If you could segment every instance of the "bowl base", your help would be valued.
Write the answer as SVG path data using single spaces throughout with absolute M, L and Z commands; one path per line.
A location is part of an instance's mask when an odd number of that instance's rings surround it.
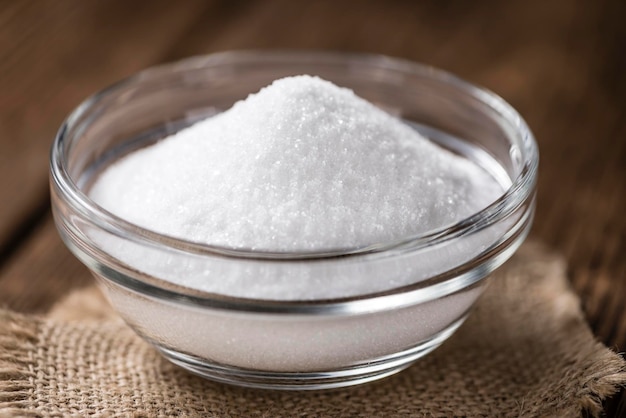
M 361 365 L 357 365 L 333 371 L 307 372 L 272 372 L 260 370 L 245 369 L 211 362 L 197 357 L 177 352 L 160 346 L 156 347 L 166 359 L 190 372 L 210 380 L 239 386 L 262 389 L 295 390 L 309 390 L 330 389 L 356 385 L 384 378 L 400 371 L 410 366 L 418 359 L 426 355 L 439 346 L 455 332 L 465 319 L 466 315 L 432 337 L 407 350 L 371 361 Z

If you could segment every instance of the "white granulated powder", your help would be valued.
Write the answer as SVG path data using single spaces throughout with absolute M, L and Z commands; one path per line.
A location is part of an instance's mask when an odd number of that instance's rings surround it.
M 298 76 L 278 80 L 217 116 L 211 117 L 151 146 L 128 155 L 109 167 L 96 181 L 89 194 L 99 205 L 122 218 L 153 231 L 198 242 L 228 247 L 275 251 L 303 251 L 359 247 L 394 240 L 450 225 L 486 207 L 502 194 L 502 187 L 486 172 L 475 164 L 441 148 L 423 137 L 413 128 L 345 89 L 316 77 Z

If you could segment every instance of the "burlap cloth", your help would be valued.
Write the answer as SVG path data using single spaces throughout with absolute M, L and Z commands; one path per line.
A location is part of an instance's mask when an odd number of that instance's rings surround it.
M 282 392 L 244 389 L 206 381 L 171 365 L 126 327 L 113 313 L 97 291 L 91 288 L 73 294 L 59 304 L 45 317 L 32 317 L 0 310 L 0 416 L 266 416 L 438 416 L 580 416 L 583 410 L 597 416 L 601 407 L 601 401 L 626 383 L 625 360 L 595 340 L 583 318 L 577 298 L 568 287 L 562 260 L 534 244 L 526 244 L 495 276 L 487 292 L 464 326 L 443 346 L 403 372 L 381 381 L 341 390 L 310 392 Z

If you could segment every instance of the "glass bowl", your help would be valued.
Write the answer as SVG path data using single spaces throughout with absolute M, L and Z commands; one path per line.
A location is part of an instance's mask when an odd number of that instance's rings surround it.
M 538 153 L 534 138 L 519 114 L 499 97 L 431 67 L 382 56 L 313 52 L 229 52 L 194 58 L 148 69 L 99 93 L 83 102 L 62 125 L 51 150 L 51 198 L 55 222 L 65 244 L 94 274 L 111 303 L 129 325 L 171 361 L 195 373 L 214 380 L 252 387 L 286 389 L 314 389 L 346 386 L 378 379 L 403 369 L 438 346 L 460 326 L 487 285 L 489 274 L 511 256 L 527 235 L 533 219 Z M 199 244 L 166 236 L 133 225 L 100 208 L 88 196 L 89 187 L 103 169 L 121 156 L 163 138 L 195 122 L 226 109 L 277 78 L 301 74 L 313 74 L 355 91 L 358 95 L 405 120 L 435 142 L 482 165 L 503 187 L 503 196 L 483 210 L 455 224 L 417 236 L 398 237 L 394 242 L 372 243 L 366 247 L 320 252 L 286 253 L 255 252 Z M 277 299 L 275 289 L 281 286 L 293 286 L 299 296 L 288 300 Z M 237 281 L 241 294 L 220 293 L 220 282 Z M 207 284 L 206 290 L 186 287 L 185 280 L 200 275 Z M 359 280 L 364 291 L 346 293 L 340 284 Z

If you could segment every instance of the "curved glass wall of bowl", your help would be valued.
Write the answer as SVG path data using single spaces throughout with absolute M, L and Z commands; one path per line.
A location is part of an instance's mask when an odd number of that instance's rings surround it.
M 442 72 L 410 62 L 377 56 L 318 53 L 235 52 L 200 57 L 148 70 L 99 93 L 82 104 L 63 125 L 52 148 L 51 165 L 52 204 L 56 223 L 65 244 L 93 271 L 116 310 L 138 333 L 174 362 L 207 378 L 246 386 L 291 389 L 314 389 L 351 385 L 380 378 L 402 369 L 439 345 L 460 325 L 486 286 L 485 278 L 519 247 L 532 223 L 538 156 L 535 140 L 522 119 L 503 99 Z M 360 96 L 412 124 L 428 138 L 482 166 L 506 191 L 502 197 L 485 209 L 452 226 L 424 234 L 363 247 L 316 252 L 288 253 L 257 252 L 214 247 L 173 239 L 132 225 L 99 208 L 86 195 L 97 174 L 122 155 L 150 144 L 225 108 L 278 78 L 305 73 L 313 74 L 354 90 Z M 264 276 L 270 278 L 273 286 L 293 286 L 301 291 L 288 300 L 275 299 L 272 288 L 262 285 Z M 222 284 L 238 280 L 241 294 L 224 294 Z M 359 280 L 361 292 L 347 292 L 339 284 Z M 196 283 L 201 278 L 207 287 L 193 289 L 185 284 Z

